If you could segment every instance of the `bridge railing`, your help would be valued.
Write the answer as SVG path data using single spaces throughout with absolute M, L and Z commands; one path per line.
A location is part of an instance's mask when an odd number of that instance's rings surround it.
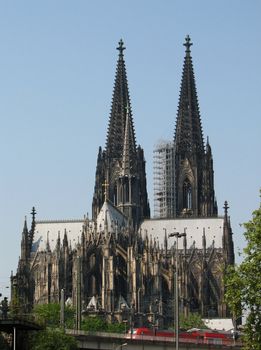
M 111 341 L 115 340 L 126 341 L 130 340 L 132 341 L 147 342 L 145 341 L 154 342 L 158 342 L 175 343 L 175 337 L 168 337 L 145 335 L 124 334 L 114 333 L 85 331 L 70 329 L 66 329 L 66 333 L 74 336 L 81 337 L 86 337 L 86 336 L 98 338 L 106 338 L 107 340 L 111 339 Z M 184 337 L 180 336 L 178 341 L 182 344 L 210 345 L 235 346 L 241 346 L 242 344 L 240 340 L 234 341 L 231 339 L 204 339 L 203 337 L 193 338 Z
M 87 331 L 78 330 L 70 329 L 65 329 L 66 333 L 71 335 L 78 336 L 88 336 L 99 337 L 119 339 L 126 339 L 126 334 L 114 333 L 105 332 Z

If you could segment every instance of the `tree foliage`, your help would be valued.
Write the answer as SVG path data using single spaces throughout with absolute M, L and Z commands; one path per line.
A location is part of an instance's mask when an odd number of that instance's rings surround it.
M 112 333 L 125 333 L 126 325 L 122 323 L 115 322 L 113 323 L 107 323 L 107 330 L 105 331 Z
M 97 316 L 98 317 L 87 317 L 82 320 L 81 329 L 87 331 L 94 331 L 92 332 L 101 331 L 105 331 L 105 330 L 107 327 L 107 322 L 103 319 L 102 318 Z
M 33 313 L 38 321 L 43 324 L 50 327 L 59 327 L 60 323 L 60 304 L 56 303 L 51 303 L 47 304 L 40 304 L 35 306 L 33 312 Z M 71 307 L 65 306 L 64 319 L 65 317 L 65 326 L 68 328 L 73 328 L 74 324 L 74 320 L 75 310 Z
M 115 323 L 110 323 L 98 316 L 92 317 L 91 318 L 90 316 L 83 319 L 81 327 L 82 330 L 88 331 L 99 332 L 97 331 L 104 332 L 119 333 L 123 333 L 125 330 L 125 325 L 117 322 Z
M 30 341 L 32 350 L 47 350 L 51 349 L 60 350 L 72 350 L 77 349 L 77 343 L 74 337 L 65 334 L 63 330 L 59 329 L 60 323 L 60 305 L 57 303 L 51 303 L 45 304 L 36 305 L 33 310 L 33 313 L 36 319 L 42 324 L 47 327 L 45 330 L 37 332 L 32 336 Z M 68 328 L 73 328 L 74 324 L 74 319 L 75 311 L 73 308 L 65 306 L 65 326 Z
M 239 266 L 228 269 L 225 281 L 226 289 L 226 300 L 233 313 L 235 319 L 239 318 L 244 313 L 248 314 L 245 327 L 244 336 L 245 349 L 257 350 L 261 350 L 261 201 L 260 203 L 259 209 L 253 212 L 251 220 L 244 224 L 245 232 L 244 234 L 247 242 L 247 246 L 244 250 L 244 260 Z
M 191 313 L 186 317 L 183 315 L 180 316 L 180 320 L 179 325 L 180 323 L 180 328 L 187 330 L 193 328 L 207 328 L 201 318 L 201 315 L 197 313 Z
M 55 328 L 47 328 L 46 330 L 38 332 L 34 336 L 31 341 L 31 349 L 34 350 L 76 350 L 77 348 L 77 343 L 74 337 L 65 334 L 62 330 Z

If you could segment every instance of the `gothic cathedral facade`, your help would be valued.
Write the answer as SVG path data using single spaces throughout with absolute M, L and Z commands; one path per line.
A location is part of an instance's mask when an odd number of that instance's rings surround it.
M 26 219 L 22 233 L 21 252 L 16 275 L 11 276 L 12 292 L 12 300 L 24 311 L 31 310 L 35 304 L 59 302 L 63 291 L 67 303 L 76 307 L 78 315 L 103 315 L 111 321 L 119 321 L 130 320 L 134 324 L 140 325 L 151 324 L 159 326 L 167 326 L 173 324 L 174 306 L 176 298 L 174 283 L 178 283 L 180 312 L 186 315 L 193 312 L 198 312 L 204 317 L 225 317 L 230 315 L 224 300 L 223 274 L 226 266 L 234 264 L 234 252 L 231 226 L 228 214 L 228 204 L 224 204 L 224 215 L 218 216 L 217 204 L 215 199 L 213 161 L 211 149 L 208 141 L 204 144 L 190 48 L 191 44 L 189 36 L 184 44 L 186 49 L 183 70 L 174 142 L 173 207 L 169 217 L 151 219 L 147 190 L 144 151 L 136 142 L 133 116 L 130 100 L 124 56 L 124 46 L 121 39 L 117 48 L 119 52 L 105 149 L 99 148 L 92 205 L 92 219 L 86 216 L 78 220 L 52 220 L 46 221 L 36 220 L 36 212 L 33 207 L 31 227 L 28 228 Z M 173 242 L 170 237 L 173 230 L 184 234 L 181 242 Z

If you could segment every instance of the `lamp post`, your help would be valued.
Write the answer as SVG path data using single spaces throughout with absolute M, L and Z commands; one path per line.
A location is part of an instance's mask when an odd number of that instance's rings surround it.
M 179 298 L 178 279 L 178 267 L 179 269 L 178 260 L 178 239 L 182 237 L 186 236 L 186 232 L 182 233 L 177 232 L 173 232 L 168 235 L 169 239 L 171 237 L 176 237 L 176 269 L 175 288 L 175 330 L 176 350 L 180 349 L 179 348 Z

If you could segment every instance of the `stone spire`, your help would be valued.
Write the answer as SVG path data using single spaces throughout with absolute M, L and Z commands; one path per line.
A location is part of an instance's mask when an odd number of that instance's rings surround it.
M 192 60 L 190 48 L 192 44 L 189 36 L 186 36 L 184 45 L 186 48 L 186 52 L 184 61 L 180 93 L 177 118 L 175 136 L 175 146 L 177 152 L 188 153 L 196 152 L 199 153 L 204 153 L 204 145 L 200 114 L 199 110 L 197 94 Z
M 28 260 L 30 251 L 29 250 L 29 234 L 27 226 L 27 218 L 25 217 L 24 225 L 22 234 L 21 249 L 21 260 L 25 262 Z
M 190 48 L 192 44 L 189 36 L 186 36 L 184 46 L 186 47 L 183 68 L 180 93 L 174 141 L 175 173 L 175 206 L 174 210 L 175 216 L 191 216 L 195 217 L 204 216 L 217 216 L 217 205 L 215 199 L 213 162 L 211 148 L 208 141 L 205 150 L 196 88 L 194 73 Z
M 230 218 L 229 220 L 228 211 L 229 207 L 227 201 L 225 201 L 223 209 L 224 209 L 224 215 L 223 234 L 223 249 L 225 254 L 226 260 L 226 264 L 231 265 L 233 265 L 235 261 L 234 250 L 234 245 L 232 236 L 233 234 L 230 223 Z
M 130 133 L 132 136 L 132 142 L 135 149 L 136 149 L 136 145 L 134 129 L 129 95 L 127 76 L 123 52 L 125 49 L 122 39 L 120 39 L 118 48 L 119 54 L 116 71 L 113 93 L 112 101 L 111 110 L 107 135 L 106 147 L 107 157 L 114 159 L 118 159 L 122 158 L 124 141 L 126 120 L 126 113 L 127 115 L 126 107 L 128 106 L 129 121 L 130 127 Z
M 94 220 L 97 218 L 104 202 L 108 200 L 131 220 L 134 226 L 142 221 L 142 219 L 150 216 L 150 212 L 148 200 L 146 180 L 145 163 L 144 153 L 141 147 L 136 145 L 135 133 L 129 94 L 127 77 L 123 52 L 125 48 L 122 40 L 120 40 L 118 48 L 119 54 L 117 64 L 109 122 L 105 150 L 100 149 L 97 161 L 96 176 L 92 208 L 92 216 Z M 108 184 L 106 196 L 103 189 L 105 181 Z
M 68 241 L 67 232 L 65 228 L 64 232 L 63 243 L 63 248 L 68 248 Z
M 136 151 L 135 140 L 133 132 L 133 128 L 130 122 L 129 107 L 128 105 L 126 108 L 127 111 L 126 114 L 125 130 L 124 141 L 123 149 L 122 166 L 122 175 L 130 175 L 134 169 L 133 169 L 136 156 Z
M 33 242 L 35 230 L 36 223 L 35 221 L 35 217 L 37 213 L 36 212 L 35 207 L 33 207 L 32 210 L 31 214 L 32 216 L 31 228 L 29 234 L 29 246 L 30 250 L 31 250 Z

